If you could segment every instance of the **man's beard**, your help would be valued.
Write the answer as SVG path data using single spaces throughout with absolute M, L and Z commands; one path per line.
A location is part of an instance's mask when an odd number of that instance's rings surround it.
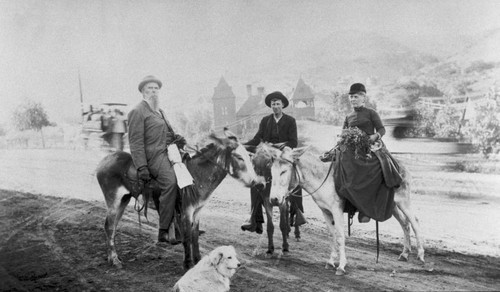
M 151 96 L 147 98 L 147 100 L 152 106 L 156 111 L 159 107 L 159 100 L 158 96 Z

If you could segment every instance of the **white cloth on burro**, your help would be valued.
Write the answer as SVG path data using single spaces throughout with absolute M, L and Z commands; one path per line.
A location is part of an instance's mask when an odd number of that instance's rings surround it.
M 167 147 L 168 153 L 168 159 L 172 162 L 174 171 L 176 176 L 178 186 L 181 189 L 188 186 L 193 184 L 193 178 L 189 172 L 186 166 L 182 161 L 180 153 L 176 144 L 171 144 Z

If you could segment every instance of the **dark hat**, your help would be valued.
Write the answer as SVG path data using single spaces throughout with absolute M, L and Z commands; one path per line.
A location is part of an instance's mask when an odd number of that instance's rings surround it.
M 271 107 L 271 101 L 275 99 L 277 99 L 281 100 L 283 104 L 283 108 L 285 108 L 289 105 L 289 101 L 288 100 L 281 92 L 277 91 L 271 93 L 265 97 L 265 104 L 269 107 Z
M 144 77 L 144 79 L 139 83 L 138 88 L 141 93 L 143 88 L 147 83 L 153 82 L 157 83 L 160 89 L 162 86 L 162 82 L 158 79 L 155 77 L 151 75 Z
M 349 92 L 349 94 L 355 94 L 359 92 L 363 92 L 366 93 L 366 90 L 364 85 L 360 83 L 355 83 L 351 85 Z

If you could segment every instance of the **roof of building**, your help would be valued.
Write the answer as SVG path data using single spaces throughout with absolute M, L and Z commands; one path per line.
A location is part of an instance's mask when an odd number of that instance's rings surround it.
M 260 110 L 267 107 L 266 106 L 264 102 L 264 99 L 259 95 L 254 95 L 247 98 L 247 99 L 240 108 L 237 112 L 236 115 L 240 117 L 248 116 L 253 114 L 259 110 Z
M 299 101 L 299 100 L 303 100 L 314 99 L 314 95 L 312 90 L 311 87 L 306 84 L 305 83 L 302 78 L 299 78 L 298 82 L 295 89 L 293 93 L 292 100 Z
M 221 99 L 232 98 L 236 98 L 231 88 L 226 81 L 222 75 L 221 77 L 218 84 L 214 89 L 214 94 L 212 98 L 213 99 Z

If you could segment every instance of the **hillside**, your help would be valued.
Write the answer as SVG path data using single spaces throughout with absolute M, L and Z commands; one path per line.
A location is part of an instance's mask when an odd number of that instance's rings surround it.
M 464 94 L 465 92 L 460 92 L 456 89 L 466 86 L 468 94 L 484 94 L 493 86 L 499 86 L 500 66 L 500 35 L 500 29 L 496 29 L 485 33 L 476 37 L 473 41 L 462 48 L 456 53 L 436 63 L 428 65 L 412 75 L 413 80 L 423 83 L 430 82 L 434 83 L 446 94 Z
M 278 60 L 264 68 L 254 71 L 247 77 L 247 81 L 255 85 L 292 90 L 300 76 L 317 91 L 334 89 L 338 90 L 343 89 L 349 83 L 357 81 L 366 82 L 369 77 L 374 83 L 390 83 L 401 76 L 412 74 L 429 63 L 439 62 L 437 58 L 429 54 L 419 52 L 396 41 L 378 34 L 358 31 L 339 31 L 331 34 L 326 38 L 316 43 L 310 44 L 307 49 L 299 51 L 291 57 L 284 60 Z

